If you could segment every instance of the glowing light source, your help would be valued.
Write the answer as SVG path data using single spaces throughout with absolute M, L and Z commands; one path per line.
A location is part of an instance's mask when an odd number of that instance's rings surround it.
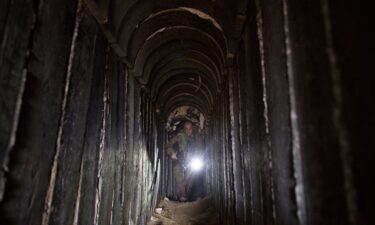
M 203 167 L 203 161 L 199 158 L 193 158 L 190 162 L 190 164 L 189 165 L 192 171 L 198 171 L 202 169 Z

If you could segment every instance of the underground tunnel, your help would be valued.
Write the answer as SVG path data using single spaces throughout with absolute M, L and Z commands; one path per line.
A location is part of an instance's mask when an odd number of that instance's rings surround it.
M 368 225 L 375 223 L 373 158 L 375 146 L 374 128 L 374 38 L 371 33 L 372 9 L 363 2 L 330 0 L 312 1 L 277 0 L 66 0 L 0 0 L 0 225 L 147 225 L 157 224 L 288 225 Z M 181 146 L 187 146 L 191 137 L 203 161 L 199 162 L 200 171 L 190 177 L 183 167 L 185 188 L 182 192 L 174 168 L 180 158 Z M 171 142 L 182 135 L 185 139 L 177 139 L 177 147 Z M 176 160 L 172 157 L 176 148 Z

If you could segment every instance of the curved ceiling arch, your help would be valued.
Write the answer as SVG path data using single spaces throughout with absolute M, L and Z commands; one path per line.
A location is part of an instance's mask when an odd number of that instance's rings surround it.
M 169 86 L 169 87 L 165 88 L 165 92 L 158 92 L 157 101 L 159 102 L 163 102 L 167 100 L 173 96 L 178 94 L 181 93 L 189 93 L 195 95 L 200 98 L 208 104 L 211 105 L 213 104 L 213 100 L 214 99 L 210 98 L 209 94 L 204 91 L 201 87 L 197 85 L 192 82 L 186 81 L 188 82 L 184 82 L 174 83 Z
M 175 70 L 176 71 L 180 69 L 180 70 L 185 71 L 193 69 L 195 69 L 200 76 L 206 80 L 211 80 L 211 82 L 206 84 L 211 87 L 212 93 L 218 93 L 220 90 L 220 83 L 215 75 L 214 71 L 213 71 L 205 65 L 198 61 L 193 59 L 176 59 L 171 63 L 163 66 L 154 71 L 155 75 L 151 75 L 151 79 L 149 80 L 149 84 L 151 87 L 155 84 L 153 83 L 161 79 L 168 74 L 168 75 L 172 75 L 171 71 Z
M 152 19 L 159 16 L 164 13 L 177 12 L 184 12 L 192 14 L 198 18 L 203 19 L 210 23 L 219 30 L 226 32 L 235 18 L 228 9 L 233 8 L 235 11 L 235 5 L 230 5 L 221 3 L 213 5 L 211 0 L 202 0 L 198 1 L 194 0 L 185 0 L 175 1 L 171 0 L 157 1 L 153 1 L 153 4 L 150 4 L 149 0 L 139 0 L 137 1 L 124 1 L 112 7 L 114 12 L 119 15 L 114 25 L 115 32 L 117 37 L 126 33 L 130 34 L 134 28 L 139 27 L 142 22 L 148 19 Z
M 158 47 L 154 49 L 154 51 L 147 56 L 147 58 L 143 57 L 137 61 L 135 66 L 132 71 L 133 75 L 138 77 L 142 76 L 143 82 L 147 82 L 150 75 L 154 69 L 155 65 L 159 65 L 163 60 L 172 54 L 176 52 L 182 53 L 188 51 L 194 51 L 199 52 L 202 56 L 208 58 L 206 59 L 210 61 L 216 66 L 222 75 L 225 67 L 225 59 L 224 59 L 216 53 L 212 51 L 208 51 L 203 43 L 190 40 L 186 41 L 176 40 L 175 43 L 167 43 Z
M 206 73 L 206 75 L 211 77 L 211 79 L 214 79 L 217 84 L 221 83 L 223 79 L 223 71 L 219 68 L 218 68 L 216 63 L 214 62 L 208 57 L 203 53 L 189 50 L 185 52 L 175 52 L 167 56 L 165 56 L 158 61 L 153 68 L 147 72 L 149 73 L 144 73 L 142 79 L 146 83 L 151 82 L 151 84 L 157 79 L 163 75 L 165 70 L 162 69 L 175 68 L 179 66 L 183 67 L 187 67 L 187 65 L 191 66 L 197 69 L 202 73 Z
M 138 25 L 129 33 L 123 32 L 119 33 L 119 43 L 123 46 L 129 46 L 130 49 L 132 45 L 137 45 L 137 42 L 141 42 L 158 30 L 165 28 L 171 27 L 182 26 L 190 27 L 206 31 L 210 36 L 214 37 L 219 44 L 227 53 L 227 47 L 226 38 L 221 29 L 220 25 L 214 23 L 200 17 L 187 11 L 181 11 L 181 9 L 174 9 L 172 10 L 165 10 L 151 17 L 149 17 Z M 126 54 L 128 55 L 128 48 L 126 48 Z M 192 11 L 195 9 L 189 9 Z
M 225 60 L 226 54 L 214 37 L 202 30 L 196 28 L 185 26 L 176 26 L 174 27 L 165 27 L 160 29 L 156 31 L 148 37 L 143 42 L 139 42 L 137 46 L 133 45 L 129 51 L 129 55 L 128 58 L 133 65 L 136 65 L 140 57 L 144 57 L 151 53 L 161 45 L 170 44 L 176 43 L 175 40 L 179 40 L 181 45 L 186 40 L 195 40 L 198 42 L 205 43 L 207 51 L 213 51 L 218 53 L 221 57 Z
M 158 95 L 158 92 L 160 92 L 160 88 L 169 81 L 167 80 L 170 79 L 176 79 L 176 83 L 179 78 L 187 80 L 188 79 L 194 79 L 198 84 L 201 83 L 207 90 L 212 97 L 213 99 L 215 95 L 216 95 L 218 90 L 215 88 L 215 85 L 212 80 L 207 79 L 207 77 L 202 76 L 195 71 L 191 68 L 186 68 L 188 69 L 178 69 L 172 70 L 160 77 L 160 79 L 156 80 L 150 87 L 150 93 L 153 95 Z
M 168 88 L 164 87 L 168 87 L 172 88 L 175 84 L 182 83 L 190 82 L 192 86 L 193 86 L 197 89 L 194 91 L 200 91 L 204 92 L 207 97 L 207 98 L 211 104 L 213 103 L 214 99 L 214 94 L 211 89 L 207 85 L 207 81 L 202 79 L 199 75 L 191 74 L 190 75 L 186 74 L 175 73 L 175 74 L 169 77 L 165 80 L 159 84 L 161 86 L 153 87 L 150 92 L 153 97 L 154 100 L 160 99 L 159 98 L 160 93 L 168 92 Z
M 227 66 L 233 58 L 233 51 L 238 48 L 238 41 L 242 34 L 247 7 L 247 0 L 220 1 L 204 0 L 165 0 L 161 1 L 139 0 L 85 0 L 91 2 L 89 10 L 95 10 L 95 5 L 106 5 L 107 7 L 100 10 L 98 19 L 111 45 L 126 64 L 130 75 L 136 78 L 148 91 L 156 105 L 162 105 L 165 112 L 173 109 L 180 105 L 193 105 L 207 115 L 219 93 L 227 75 Z
M 177 12 L 181 13 L 182 12 L 186 12 L 199 18 L 211 23 L 216 29 L 222 32 L 223 32 L 223 28 L 221 26 L 216 20 L 216 19 L 212 17 L 206 13 L 198 9 L 196 9 L 188 7 L 180 7 L 176 8 L 173 8 L 160 11 L 151 15 L 145 20 L 142 22 L 146 22 L 158 16 L 169 13 L 173 12 Z
M 204 100 L 193 93 L 186 92 L 180 91 L 182 92 L 177 93 L 171 97 L 166 100 L 163 104 L 159 104 L 162 106 L 169 108 L 169 106 L 173 106 L 174 103 L 183 100 L 188 100 L 194 102 L 199 105 L 201 105 L 202 108 L 209 107 L 209 106 Z

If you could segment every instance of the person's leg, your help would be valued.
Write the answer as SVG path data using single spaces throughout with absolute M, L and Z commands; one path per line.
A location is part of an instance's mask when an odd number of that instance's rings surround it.
M 184 178 L 183 169 L 181 165 L 180 164 L 176 164 L 173 169 L 173 172 L 176 182 L 179 192 L 179 196 L 181 201 L 186 201 L 186 184 Z
M 192 174 L 189 178 L 189 175 L 186 179 L 187 186 L 186 184 L 187 190 L 187 195 L 188 199 L 194 201 L 200 199 L 204 197 L 205 185 L 204 178 L 204 174 L 202 173 L 194 173 L 196 174 Z

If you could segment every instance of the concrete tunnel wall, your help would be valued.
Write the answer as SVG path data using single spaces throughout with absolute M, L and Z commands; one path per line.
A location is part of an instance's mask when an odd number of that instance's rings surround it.
M 158 151 L 156 147 L 157 136 L 155 115 L 152 104 L 135 80 L 129 74 L 117 55 L 113 52 L 94 19 L 88 12 L 86 7 L 76 1 L 53 1 L 43 2 L 38 9 L 34 1 L 8 2 L 8 7 L 1 7 L 1 10 L 9 9 L 2 38 L 6 43 L 6 49 L 2 49 L 2 61 L 1 72 L 2 80 L 1 111 L 1 165 L 1 224 L 144 224 L 149 218 L 151 210 L 156 203 L 159 174 Z
M 373 80 L 369 74 L 371 70 L 366 62 L 370 53 L 354 43 L 360 35 L 362 29 L 353 27 L 360 22 L 365 28 L 366 20 L 359 20 L 349 8 L 361 8 L 348 3 L 340 6 L 335 1 L 305 4 L 301 2 L 285 1 L 256 1 L 249 3 L 249 19 L 244 29 L 243 36 L 230 68 L 230 72 L 209 121 L 208 138 L 211 163 L 211 169 L 208 176 L 210 191 L 214 196 L 215 204 L 222 213 L 222 220 L 226 224 L 367 224 L 374 219 L 368 213 L 368 209 L 373 208 L 366 198 L 374 198 L 368 189 L 371 184 L 361 185 L 363 177 L 367 173 L 362 169 L 371 167 L 363 157 L 371 154 L 368 150 L 373 144 L 367 136 L 365 130 L 369 131 L 368 123 L 353 115 L 369 115 L 371 98 L 367 93 Z M 346 33 L 353 28 L 358 34 L 340 35 L 340 31 Z M 354 92 L 363 97 L 359 99 L 349 94 Z M 370 44 L 368 37 L 362 36 L 364 43 Z M 363 134 L 362 144 L 356 139 Z M 354 76 L 359 70 L 363 74 L 358 77 Z M 368 78 L 368 83 L 361 83 Z
M 222 14 L 217 12 L 226 7 L 224 0 L 216 3 L 190 5 L 215 15 L 228 39 L 222 38 L 215 23 L 201 24 L 194 20 L 190 24 L 205 29 L 219 44 L 228 41 L 225 59 L 219 58 L 220 50 L 186 41 L 186 46 L 207 48 L 206 56 L 189 51 L 184 55 L 207 64 L 200 72 L 218 71 L 214 76 L 202 79 L 202 85 L 192 101 L 185 100 L 184 93 L 194 94 L 195 88 L 188 89 L 196 80 L 177 93 L 181 97 L 173 100 L 174 82 L 154 75 L 151 71 L 169 74 L 163 67 L 146 66 L 147 51 L 141 54 L 137 65 L 136 49 L 126 48 L 128 52 L 122 54 L 122 42 L 133 43 L 134 48 L 141 46 L 145 31 L 134 34 L 135 40 L 131 40 L 126 32 L 119 32 L 120 44 L 113 40 L 111 22 L 102 24 L 100 11 L 92 11 L 92 4 L 74 0 L 60 1 L 5 0 L 0 3 L 0 74 L 1 78 L 0 113 L 0 179 L 0 224 L 145 224 L 159 199 L 172 194 L 173 184 L 170 163 L 165 153 L 165 120 L 168 112 L 179 105 L 188 103 L 198 107 L 206 114 L 206 143 L 209 157 L 205 191 L 211 196 L 224 224 L 371 224 L 374 198 L 370 169 L 374 142 L 371 133 L 374 120 L 371 106 L 372 68 L 368 50 L 372 39 L 366 32 L 369 21 L 364 6 L 358 3 L 331 1 L 312 1 L 307 3 L 292 1 L 239 1 Z M 178 55 L 161 58 L 165 50 L 161 49 L 148 63 L 161 64 Z M 144 1 L 139 1 L 140 10 L 147 11 L 152 6 Z M 158 20 L 151 20 L 144 25 L 149 29 L 158 26 Z M 182 13 L 187 22 L 193 16 L 184 10 Z M 133 20 L 128 18 L 124 25 L 131 25 Z M 131 15 L 140 17 L 140 13 L 135 10 Z M 108 5 L 102 4 L 98 9 L 106 9 Z M 108 7 L 116 13 L 120 8 Z M 171 46 L 174 51 L 180 51 L 179 47 Z M 188 66 L 197 64 L 184 62 Z M 173 64 L 180 67 L 180 61 Z

